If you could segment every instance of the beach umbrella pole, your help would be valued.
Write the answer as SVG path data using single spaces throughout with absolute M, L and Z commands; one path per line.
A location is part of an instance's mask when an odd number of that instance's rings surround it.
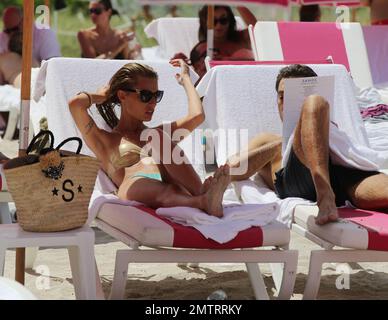
M 207 56 L 211 59 L 213 58 L 214 40 L 214 6 L 210 5 L 208 5 L 207 24 Z
M 31 77 L 32 57 L 33 30 L 34 18 L 34 0 L 23 0 L 23 38 L 22 71 L 21 100 L 21 104 L 20 108 L 21 112 L 20 122 L 19 143 L 19 156 L 25 156 L 29 138 L 30 104 Z M 20 283 L 24 284 L 25 266 L 25 248 L 18 248 L 16 251 L 16 256 L 15 279 Z

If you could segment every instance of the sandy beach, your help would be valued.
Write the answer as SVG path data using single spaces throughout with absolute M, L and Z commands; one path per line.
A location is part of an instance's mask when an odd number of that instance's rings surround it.
M 215 290 L 221 289 L 226 292 L 228 299 L 253 299 L 254 295 L 248 279 L 248 275 L 243 264 L 222 264 L 200 264 L 198 268 L 173 264 L 131 264 L 129 268 L 125 299 L 188 299 L 203 300 Z M 360 264 L 351 264 L 351 270 L 348 265 L 336 265 L 328 264 L 324 266 L 318 299 L 388 299 L 388 274 L 387 263 L 362 263 Z M 38 254 L 33 269 L 26 269 L 26 285 L 39 299 L 75 299 L 67 250 L 63 249 L 41 248 Z M 114 271 L 115 254 L 117 249 L 126 249 L 125 245 L 117 241 L 98 229 L 94 228 L 96 236 L 95 254 L 105 294 L 108 298 Z M 296 283 L 292 299 L 298 300 L 302 298 L 305 283 L 308 270 L 309 256 L 311 250 L 319 249 L 318 246 L 296 234 L 292 232 L 290 248 L 299 250 L 299 259 Z M 15 250 L 8 250 L 6 256 L 5 277 L 14 278 L 15 256 Z M 17 141 L 0 141 L 0 151 L 10 157 L 14 157 L 17 153 Z M 269 295 L 273 296 L 275 291 L 270 272 L 269 264 L 260 265 L 265 281 Z M 336 281 L 343 283 L 341 270 L 350 270 L 349 281 L 349 289 L 336 289 Z

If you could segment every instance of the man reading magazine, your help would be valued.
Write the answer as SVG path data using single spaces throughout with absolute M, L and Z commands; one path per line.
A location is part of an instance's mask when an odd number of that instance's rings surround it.
M 282 137 L 272 134 L 260 134 L 250 141 L 246 151 L 239 155 L 231 157 L 228 161 L 231 167 L 239 166 L 242 161 L 248 161 L 248 169 L 245 174 L 232 176 L 232 181 L 245 180 L 254 174 L 259 173 L 268 186 L 276 192 L 280 198 L 299 197 L 316 202 L 320 210 L 315 223 L 320 224 L 337 221 L 338 217 L 337 207 L 344 205 L 346 201 L 350 201 L 354 206 L 368 210 L 388 211 L 388 176 L 378 171 L 368 171 L 341 165 L 334 164 L 329 146 L 329 127 L 334 124 L 330 122 L 330 104 L 320 95 L 310 95 L 304 100 L 296 127 L 291 137 L 292 141 L 288 156 L 282 168 Z M 280 119 L 283 121 L 283 116 L 285 79 L 296 78 L 317 77 L 317 75 L 310 67 L 302 65 L 292 65 L 284 68 L 280 71 L 276 81 L 277 100 Z

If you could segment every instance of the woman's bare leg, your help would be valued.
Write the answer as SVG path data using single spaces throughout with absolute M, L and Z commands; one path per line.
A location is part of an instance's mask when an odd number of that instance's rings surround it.
M 223 195 L 230 181 L 229 168 L 223 166 L 216 171 L 213 179 L 208 191 L 202 195 L 196 196 L 189 195 L 178 186 L 173 184 L 169 184 L 152 179 L 139 177 L 128 179 L 121 184 L 118 194 L 119 198 L 132 200 L 140 202 L 154 209 L 162 207 L 174 207 L 181 206 L 197 208 L 203 210 L 211 215 L 222 217 L 223 215 L 222 201 Z
M 190 162 L 184 154 L 183 150 L 175 143 L 171 139 L 162 129 L 152 129 L 155 134 L 152 135 L 153 139 L 150 142 L 153 152 L 152 157 L 157 163 L 164 182 L 178 184 L 188 191 L 193 195 L 200 195 L 201 193 L 202 182 L 199 176 L 194 169 Z M 173 159 L 176 157 L 180 158 L 182 163 L 177 163 L 177 159 Z M 167 159 L 167 161 L 163 160 Z

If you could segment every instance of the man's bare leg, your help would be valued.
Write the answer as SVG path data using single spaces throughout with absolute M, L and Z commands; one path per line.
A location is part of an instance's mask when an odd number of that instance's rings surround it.
M 231 170 L 232 173 L 231 178 L 232 181 L 240 181 L 248 179 L 255 174 L 259 173 L 270 188 L 274 189 L 273 179 L 274 181 L 274 173 L 280 168 L 281 158 L 281 143 L 282 145 L 281 137 L 273 134 L 264 133 L 257 136 L 250 141 L 247 149 L 238 154 L 235 155 L 228 159 L 228 163 L 232 169 L 236 169 L 244 166 L 248 169 L 244 173 L 238 174 L 233 174 L 233 170 Z
M 381 173 L 366 178 L 357 184 L 353 186 L 348 190 L 348 194 L 350 197 L 352 202 L 356 207 L 367 210 L 378 210 L 383 211 L 388 213 L 388 175 Z
M 317 196 L 317 200 L 319 211 L 316 221 L 317 224 L 324 224 L 338 219 L 338 213 L 335 201 L 335 196 L 330 184 L 329 165 L 329 133 L 330 113 L 329 105 L 322 97 L 316 96 L 311 96 L 306 99 L 302 109 L 301 115 L 295 133 L 293 144 L 293 149 L 297 157 L 304 165 L 310 169 L 311 175 L 314 183 Z

